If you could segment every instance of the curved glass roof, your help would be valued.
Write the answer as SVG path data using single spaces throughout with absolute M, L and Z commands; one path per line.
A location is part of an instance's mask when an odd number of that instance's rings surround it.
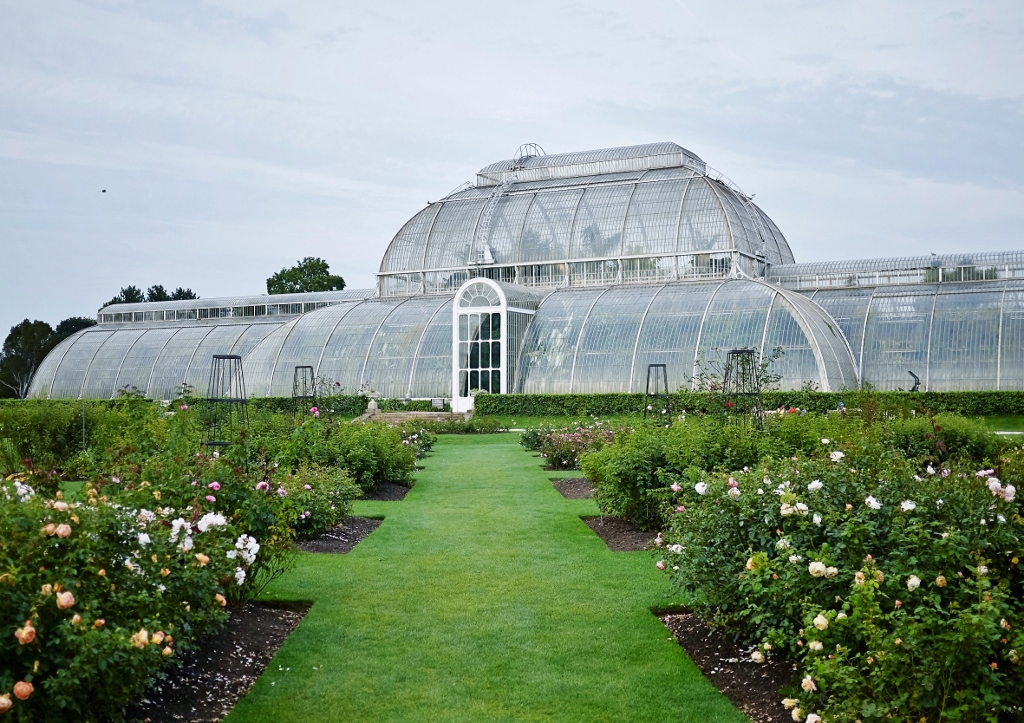
M 515 169 L 516 161 L 503 161 L 481 170 L 482 177 L 501 176 L 493 183 L 459 191 L 427 207 L 407 222 L 389 245 L 380 268 L 380 276 L 425 272 L 448 274 L 475 266 L 537 265 L 735 251 L 776 264 L 793 262 L 793 254 L 778 227 L 752 202 L 722 177 L 709 174 L 701 160 L 672 143 L 530 158 Z
M 780 345 L 785 353 L 774 369 L 783 376 L 782 388 L 797 389 L 809 381 L 823 391 L 857 387 L 855 364 L 845 340 L 834 321 L 803 297 L 758 281 L 728 280 L 713 282 L 676 283 L 659 286 L 626 286 L 588 290 L 562 289 L 551 294 L 542 302 L 524 340 L 517 375 L 517 393 L 584 393 L 644 391 L 648 364 L 663 363 L 668 367 L 670 389 L 691 383 L 698 355 L 714 363 L 731 348 L 753 348 L 767 354 Z
M 33 378 L 28 396 L 39 398 L 114 398 L 120 390 L 134 387 L 150 398 L 168 399 L 180 392 L 182 383 L 187 383 L 197 394 L 204 395 L 208 384 L 212 354 L 245 354 L 281 325 L 272 321 L 248 323 L 177 323 L 173 325 L 101 324 L 80 331 L 60 343 L 44 360 Z
M 1024 280 L 978 282 L 881 286 L 870 288 L 823 289 L 808 293 L 810 300 L 830 314 L 849 341 L 862 381 L 883 390 L 912 388 L 911 370 L 920 377 L 922 391 L 945 391 L 1003 389 L 1024 390 Z

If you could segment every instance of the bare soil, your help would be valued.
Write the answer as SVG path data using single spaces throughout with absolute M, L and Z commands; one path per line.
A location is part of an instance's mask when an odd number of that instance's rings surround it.
M 593 498 L 597 488 L 586 478 L 553 478 L 552 483 L 556 490 L 566 499 L 588 499 Z
M 365 493 L 360 499 L 364 500 L 381 501 L 398 501 L 404 499 L 411 488 L 391 482 L 380 482 L 370 491 Z
M 383 520 L 374 518 L 350 516 L 342 524 L 316 538 L 297 543 L 299 549 L 306 552 L 342 554 L 350 552 L 355 546 L 381 525 Z
M 646 532 L 641 530 L 631 522 L 618 517 L 607 515 L 603 517 L 582 517 L 583 521 L 603 540 L 612 551 L 639 551 L 651 548 L 656 536 L 654 532 Z
M 181 668 L 167 668 L 162 679 L 156 679 L 140 701 L 128 709 L 128 721 L 155 723 L 185 721 L 189 723 L 204 723 L 222 720 L 240 698 L 246 694 L 281 645 L 309 610 L 307 605 L 274 605 L 251 603 L 232 612 L 224 628 L 198 648 L 184 655 Z
M 794 665 L 780 658 L 770 657 L 763 663 L 757 664 L 749 657 L 755 646 L 742 644 L 736 637 L 711 628 L 693 613 L 670 613 L 657 615 L 669 629 L 678 643 L 710 682 L 754 723 L 788 723 L 792 720 L 791 713 L 782 707 L 780 689 L 795 682 Z

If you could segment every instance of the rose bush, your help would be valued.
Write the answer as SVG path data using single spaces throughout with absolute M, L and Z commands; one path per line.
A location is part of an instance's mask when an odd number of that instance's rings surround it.
M 730 472 L 715 472 L 692 464 L 680 473 L 669 463 L 651 472 L 668 486 L 665 508 L 670 517 L 660 561 L 689 605 L 716 624 L 738 630 L 758 645 L 759 656 L 786 655 L 797 661 L 803 682 L 789 703 L 800 720 L 882 720 L 995 720 L 1001 713 L 1020 713 L 1024 614 L 1024 521 L 1017 489 L 1024 481 L 1024 451 L 1011 448 L 983 467 L 969 458 L 979 450 L 994 449 L 988 443 L 936 446 L 938 421 L 926 421 L 919 431 L 936 436 L 911 459 L 888 434 L 889 424 L 874 429 L 849 416 L 813 442 L 813 450 L 791 440 L 779 448 L 794 452 L 787 456 L 764 455 L 758 462 Z M 806 420 L 817 433 L 827 422 Z

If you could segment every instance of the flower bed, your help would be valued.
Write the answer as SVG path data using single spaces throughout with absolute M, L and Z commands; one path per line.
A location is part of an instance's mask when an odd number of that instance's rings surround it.
M 755 662 L 782 655 L 798 663 L 802 684 L 786 700 L 795 720 L 994 720 L 1001 714 L 1020 713 L 1024 614 L 1024 520 L 1016 490 L 1024 481 L 1024 450 L 976 436 L 961 420 L 867 420 L 853 415 L 825 418 L 809 415 L 760 430 L 728 430 L 714 424 L 703 431 L 690 420 L 664 432 L 636 433 L 584 459 L 584 468 L 598 477 L 598 492 L 623 488 L 622 480 L 632 477 L 632 500 L 641 491 L 667 522 L 657 565 L 668 573 L 690 607 L 716 625 L 738 631 L 758 647 L 751 655 Z M 995 451 L 985 466 L 978 455 Z

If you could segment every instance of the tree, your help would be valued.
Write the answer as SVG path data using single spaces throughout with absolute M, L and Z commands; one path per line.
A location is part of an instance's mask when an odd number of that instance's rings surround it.
M 137 287 L 130 285 L 121 289 L 120 293 L 108 302 L 104 306 L 127 303 L 138 303 L 145 302 L 146 298 L 142 291 Z
M 187 288 L 178 287 L 170 296 L 170 300 L 186 300 L 197 299 L 199 298 L 190 288 L 186 289 Z
M 41 362 L 51 348 L 50 341 L 54 331 L 47 322 L 40 321 L 25 320 L 12 328 L 3 345 L 0 355 L 0 384 L 19 398 L 24 398 L 27 394 L 32 377 Z
M 312 257 L 307 257 L 297 262 L 296 266 L 284 269 L 267 279 L 267 290 L 269 294 L 341 290 L 345 288 L 345 282 L 341 276 L 329 274 L 329 264 L 323 259 Z
M 146 293 L 146 301 L 151 302 L 168 301 L 172 300 L 172 297 L 162 285 L 154 285 L 149 288 Z
M 51 348 L 64 339 L 81 330 L 97 324 L 95 319 L 84 317 L 70 317 L 61 321 L 54 330 L 51 340 Z

